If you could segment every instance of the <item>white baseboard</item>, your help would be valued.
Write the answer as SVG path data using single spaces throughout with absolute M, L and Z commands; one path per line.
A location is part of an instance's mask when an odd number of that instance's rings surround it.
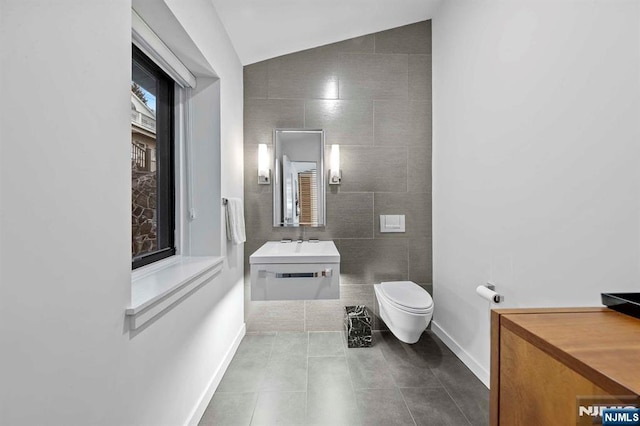
M 442 341 L 478 378 L 488 389 L 490 386 L 490 373 L 474 358 L 467 352 L 445 331 L 435 322 L 431 321 L 431 329 L 436 336 L 442 340 Z
M 246 324 L 243 323 L 234 340 L 231 346 L 226 353 L 222 361 L 222 362 L 214 373 L 209 383 L 193 410 L 186 424 L 188 426 L 197 426 L 203 415 L 215 391 L 220 383 L 242 340 L 246 333 Z

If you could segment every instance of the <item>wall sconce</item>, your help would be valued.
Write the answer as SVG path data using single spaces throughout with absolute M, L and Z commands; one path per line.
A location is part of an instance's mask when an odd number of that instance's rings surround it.
M 340 146 L 337 144 L 332 144 L 331 147 L 330 161 L 329 178 L 329 184 L 336 185 L 341 184 L 340 156 Z
M 268 149 L 266 144 L 258 144 L 258 184 L 270 184 L 270 175 L 269 160 Z

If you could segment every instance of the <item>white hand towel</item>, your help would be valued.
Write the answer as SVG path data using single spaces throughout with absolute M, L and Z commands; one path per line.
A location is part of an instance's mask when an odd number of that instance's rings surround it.
M 246 242 L 243 201 L 238 198 L 228 198 L 226 206 L 226 227 L 227 239 L 237 245 Z

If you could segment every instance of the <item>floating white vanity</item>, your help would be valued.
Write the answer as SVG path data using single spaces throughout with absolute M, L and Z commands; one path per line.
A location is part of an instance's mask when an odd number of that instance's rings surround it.
M 251 300 L 296 300 L 339 299 L 340 255 L 333 241 L 306 242 L 297 242 L 267 242 L 250 256 L 251 286 Z

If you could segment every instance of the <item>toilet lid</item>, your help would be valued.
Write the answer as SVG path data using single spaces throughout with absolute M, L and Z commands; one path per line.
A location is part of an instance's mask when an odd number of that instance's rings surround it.
M 412 309 L 423 310 L 431 308 L 433 304 L 433 301 L 429 293 L 421 287 L 413 282 L 409 281 L 397 281 L 393 282 L 383 282 L 380 284 L 380 288 L 386 297 L 393 302 L 401 306 Z

